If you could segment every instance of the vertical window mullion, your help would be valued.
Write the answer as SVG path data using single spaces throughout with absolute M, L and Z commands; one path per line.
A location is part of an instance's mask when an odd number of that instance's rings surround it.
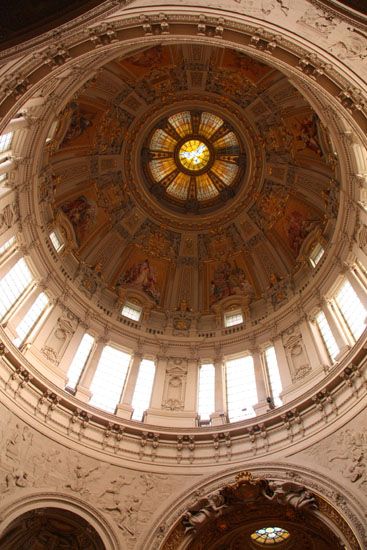
M 41 292 L 38 296 L 34 301 L 23 318 L 18 325 L 16 329 L 18 336 L 14 341 L 14 344 L 19 346 L 23 343 L 37 325 L 42 316 L 45 311 L 49 301 L 45 293 Z
M 94 338 L 88 334 L 84 334 L 84 335 L 78 347 L 71 363 L 68 370 L 67 377 L 68 377 L 67 388 L 74 390 L 78 383 L 84 368 L 92 351 L 93 346 L 94 342 Z
M 136 384 L 132 401 L 133 414 L 131 419 L 138 420 L 142 420 L 144 412 L 149 408 L 153 386 L 155 373 L 155 365 L 153 361 L 145 359 L 143 359 L 140 364 Z

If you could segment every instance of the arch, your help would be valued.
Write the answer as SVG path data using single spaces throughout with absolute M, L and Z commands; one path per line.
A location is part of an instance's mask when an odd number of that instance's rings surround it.
M 146 534 L 142 541 L 142 549 L 147 550 L 153 547 L 162 550 L 186 548 L 191 539 L 185 538 L 181 522 L 184 513 L 201 498 L 222 489 L 235 481 L 236 477 L 244 473 L 255 479 L 295 483 L 309 491 L 315 496 L 318 504 L 318 509 L 314 511 L 315 516 L 325 524 L 327 528 L 333 530 L 342 541 L 349 546 L 351 535 L 354 539 L 353 548 L 362 549 L 366 547 L 367 541 L 367 531 L 363 514 L 364 503 L 359 501 L 351 492 L 336 481 L 314 470 L 293 463 L 279 462 L 247 463 L 242 469 L 236 468 L 227 469 L 218 474 L 213 474 L 193 485 L 174 501 L 169 503 L 159 516 L 155 516 L 152 523 L 158 527 L 152 532 Z
M 0 509 L 0 516 L 2 520 L 0 524 L 0 537 L 4 534 L 11 524 L 23 515 L 29 512 L 46 508 L 61 509 L 72 513 L 84 519 L 96 532 L 103 543 L 106 550 L 120 550 L 118 534 L 115 530 L 115 528 L 100 512 L 85 501 L 66 494 L 56 492 L 28 491 L 20 493 L 18 493 L 8 499 L 6 499 Z

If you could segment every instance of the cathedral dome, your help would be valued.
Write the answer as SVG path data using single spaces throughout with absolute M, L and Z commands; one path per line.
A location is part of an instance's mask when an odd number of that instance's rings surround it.
M 367 438 L 363 422 L 366 409 L 367 199 L 365 17 L 348 7 L 352 0 L 226 0 L 219 2 L 204 0 L 107 0 L 75 19 L 0 53 L 0 441 L 0 547 L 44 546 L 46 540 L 69 547 L 120 550 L 252 548 L 276 543 L 279 548 L 358 549 L 367 547 L 365 523 Z M 22 21 L 30 37 L 35 20 Z M 4 40 L 17 40 L 10 26 Z
M 329 134 L 310 104 L 280 71 L 235 50 L 210 46 L 175 45 L 144 48 L 133 55 L 117 58 L 100 68 L 97 75 L 79 91 L 60 113 L 49 149 L 49 167 L 57 181 L 51 212 L 44 217 L 47 224 L 53 218 L 70 251 L 62 256 L 64 267 L 72 278 L 77 263 L 87 273 L 80 287 L 90 293 L 98 284 L 106 308 L 113 295 L 122 302 L 129 293 L 141 294 L 152 312 L 154 326 L 154 311 L 175 310 L 183 300 L 198 317 L 197 327 L 216 328 L 215 314 L 231 296 L 235 305 L 241 304 L 247 322 L 285 304 L 298 288 L 305 285 L 314 272 L 310 260 L 315 250 L 326 252 L 335 227 L 339 202 L 338 165 Z M 69 168 L 77 157 L 84 158 L 84 172 L 71 176 Z M 198 319 L 211 314 L 213 318 Z

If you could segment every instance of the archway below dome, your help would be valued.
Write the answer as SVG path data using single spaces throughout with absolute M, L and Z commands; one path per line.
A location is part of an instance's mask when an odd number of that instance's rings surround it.
M 242 549 L 253 550 L 275 546 L 281 550 L 328 550 L 332 548 L 336 550 L 346 550 L 346 540 L 351 548 L 360 549 L 359 544 L 349 526 L 334 508 L 319 495 L 314 493 L 300 483 L 287 480 L 269 480 L 263 476 L 258 477 L 246 471 L 236 475 L 234 481 L 226 484 L 208 493 L 198 490 L 187 499 L 189 505 L 179 518 L 161 546 L 161 550 L 202 550 L 238 550 Z
M 21 515 L 12 521 L 0 539 L 0 547 L 7 550 L 18 550 L 21 548 L 27 548 L 27 550 L 47 550 L 51 548 L 56 548 L 60 550 L 105 550 L 105 546 L 95 529 L 84 519 L 71 511 L 59 508 L 40 508 L 38 509 L 29 511 Z

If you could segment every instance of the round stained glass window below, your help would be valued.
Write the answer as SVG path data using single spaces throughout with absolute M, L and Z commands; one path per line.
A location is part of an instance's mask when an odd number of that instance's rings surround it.
M 203 142 L 197 139 L 191 139 L 184 142 L 180 149 L 178 154 L 180 162 L 185 169 L 192 171 L 198 171 L 204 169 L 208 163 L 210 159 L 210 153 L 207 145 Z
M 286 541 L 290 537 L 290 533 L 286 530 L 282 528 L 278 527 L 265 527 L 255 531 L 255 532 L 251 534 L 251 539 L 258 543 L 265 545 L 272 545 L 280 543 Z

